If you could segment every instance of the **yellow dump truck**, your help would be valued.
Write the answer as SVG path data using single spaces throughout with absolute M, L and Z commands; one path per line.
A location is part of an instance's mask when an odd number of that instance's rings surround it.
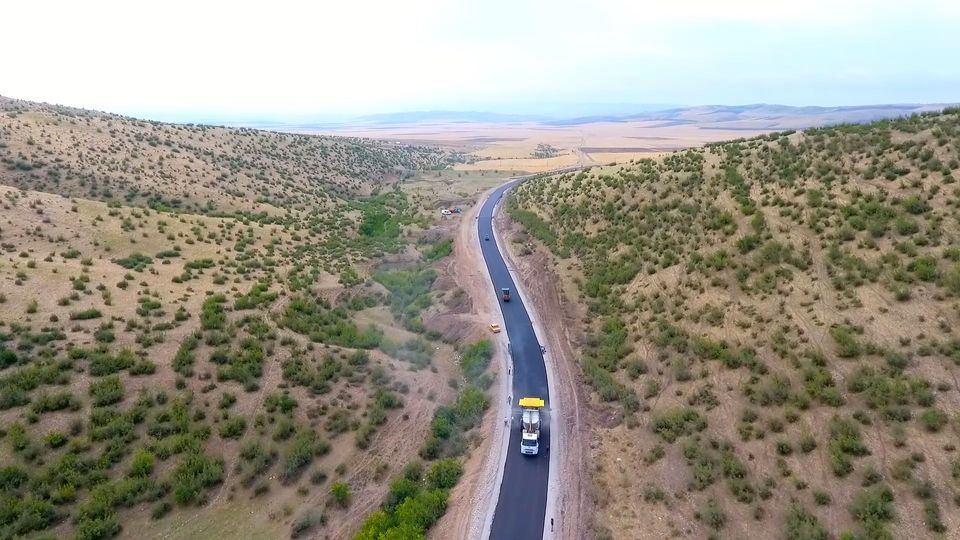
M 541 427 L 541 411 L 544 407 L 545 403 L 543 399 L 536 397 L 524 397 L 519 400 L 519 405 L 522 409 L 521 424 L 521 443 L 520 450 L 523 455 L 537 455 L 539 451 L 539 439 Z

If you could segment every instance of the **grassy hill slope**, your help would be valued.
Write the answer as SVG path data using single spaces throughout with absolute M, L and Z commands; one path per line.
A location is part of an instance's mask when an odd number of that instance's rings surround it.
M 294 533 L 346 538 L 382 503 L 395 477 L 425 468 L 423 484 L 438 518 L 461 468 L 456 458 L 468 448 L 463 437 L 487 406 L 481 390 L 471 394 L 471 425 L 457 412 L 447 412 L 441 436 L 432 424 L 438 404 L 455 402 L 461 382 L 453 359 L 458 347 L 425 327 L 423 313 L 448 319 L 447 301 L 462 305 L 442 260 L 451 250 L 449 224 L 444 228 L 423 188 L 406 193 L 395 181 L 420 169 L 443 167 L 448 156 L 436 150 L 333 138 L 285 135 L 244 130 L 150 123 L 101 113 L 4 100 L 0 108 L 0 291 L 0 538 L 46 533 L 55 537 L 108 538 L 122 532 L 139 536 L 186 538 L 213 536 L 273 538 Z M 444 472 L 443 482 L 433 482 L 431 462 Z M 479 362 L 489 354 L 482 343 L 472 349 Z M 418 492 L 409 490 L 392 498 L 394 506 Z M 472 332 L 450 323 L 451 330 L 468 337 Z M 410 530 L 427 528 L 433 521 L 420 520 Z
M 354 196 L 371 194 L 418 170 L 444 167 L 448 154 L 432 148 L 328 137 L 296 135 L 211 126 L 167 124 L 126 118 L 110 114 L 9 99 L 0 97 L 0 163 L 4 164 L 2 175 L 5 184 L 77 197 L 190 210 L 255 211 L 265 205 L 287 209 L 302 209 L 324 204 L 333 195 Z
M 938 114 L 772 135 L 528 182 L 507 203 L 511 216 L 552 255 L 558 274 L 578 289 L 590 312 L 582 360 L 583 379 L 594 388 L 597 401 L 621 412 L 616 427 L 597 428 L 595 492 L 599 503 L 597 533 L 617 537 L 688 535 L 821 538 L 850 532 L 849 538 L 917 537 L 960 534 L 960 455 L 955 448 L 960 434 L 960 335 L 960 188 L 960 110 Z

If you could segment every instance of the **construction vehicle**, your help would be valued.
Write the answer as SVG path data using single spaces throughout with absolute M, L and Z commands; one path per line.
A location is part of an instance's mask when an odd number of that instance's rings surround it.
M 489 326 L 492 333 L 500 333 L 501 331 L 501 327 L 499 324 L 495 323 L 491 323 Z
M 509 302 L 510 298 L 510 289 L 508 288 L 502 288 L 501 291 L 501 297 L 503 302 Z
M 541 411 L 544 407 L 545 403 L 543 399 L 535 397 L 524 397 L 519 400 L 519 405 L 522 409 L 521 424 L 521 443 L 520 450 L 522 455 L 537 455 L 539 451 L 539 440 L 541 424 Z

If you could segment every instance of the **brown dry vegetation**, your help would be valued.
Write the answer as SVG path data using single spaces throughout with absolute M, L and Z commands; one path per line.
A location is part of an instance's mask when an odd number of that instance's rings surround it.
M 593 491 L 597 504 L 594 535 L 621 538 L 685 536 L 820 538 L 910 538 L 960 535 L 960 455 L 958 451 L 960 338 L 954 333 L 960 319 L 960 193 L 955 178 L 960 167 L 960 112 L 764 136 L 528 182 L 507 201 L 510 213 L 533 238 L 518 238 L 517 252 L 548 251 L 565 290 L 578 290 L 588 336 L 580 349 L 583 380 L 594 389 L 595 406 L 618 412 L 616 427 L 595 427 Z
M 431 329 L 423 323 L 462 309 L 462 296 L 446 274 L 452 239 L 451 224 L 436 224 L 434 189 L 409 195 L 390 186 L 427 168 L 443 167 L 448 155 L 437 150 L 323 137 L 284 135 L 236 129 L 168 125 L 6 99 L 0 102 L 0 448 L 0 538 L 34 533 L 102 539 L 124 531 L 147 537 L 239 536 L 272 538 L 293 533 L 340 539 L 357 531 L 364 516 L 378 508 L 407 463 L 459 455 L 470 439 L 443 440 L 433 455 L 425 450 L 437 405 L 454 401 L 463 379 L 453 359 L 463 354 L 458 338 L 478 335 L 458 325 Z M 440 484 L 444 501 L 449 479 Z

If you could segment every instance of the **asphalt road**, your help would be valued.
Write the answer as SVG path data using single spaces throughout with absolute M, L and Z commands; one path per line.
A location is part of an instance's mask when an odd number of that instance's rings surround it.
M 542 353 L 529 316 L 498 248 L 492 230 L 493 209 L 503 194 L 523 179 L 499 187 L 484 204 L 478 215 L 478 228 L 482 253 L 492 281 L 492 286 L 499 298 L 501 288 L 508 287 L 511 291 L 511 301 L 500 303 L 510 345 L 513 363 L 512 384 L 513 408 L 517 409 L 517 400 L 522 397 L 533 396 L 545 399 L 549 408 L 547 377 Z M 545 415 L 541 431 L 539 456 L 525 456 L 520 453 L 520 427 L 519 414 L 513 414 L 508 451 L 501 488 L 491 528 L 491 539 L 518 540 L 541 539 L 543 535 L 550 461 L 549 440 L 549 414 Z

